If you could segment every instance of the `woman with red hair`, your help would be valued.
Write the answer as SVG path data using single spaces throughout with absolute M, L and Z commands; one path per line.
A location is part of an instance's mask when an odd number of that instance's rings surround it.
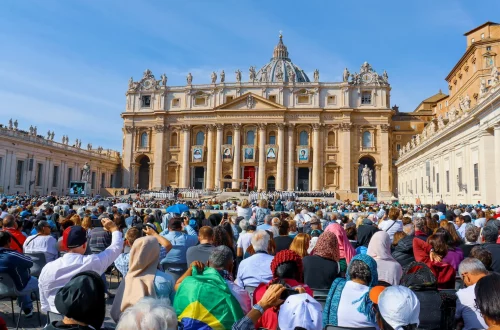
M 287 289 L 284 294 L 294 294 L 294 290 L 298 293 L 308 293 L 312 298 L 313 292 L 309 287 L 303 283 L 303 268 L 302 259 L 296 252 L 289 250 L 282 250 L 276 254 L 271 263 L 271 270 L 274 278 L 267 284 L 261 283 L 254 292 L 253 299 L 255 304 L 261 299 L 268 287 L 272 284 L 283 284 Z M 274 330 L 278 328 L 278 316 L 279 306 L 266 310 L 256 324 L 256 328 L 264 328 L 270 330 Z

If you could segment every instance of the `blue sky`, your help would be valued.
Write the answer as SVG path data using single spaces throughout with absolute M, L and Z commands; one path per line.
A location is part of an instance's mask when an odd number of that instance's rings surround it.
M 193 72 L 193 83 L 208 83 L 211 71 L 225 70 L 228 81 L 234 80 L 233 73 L 238 68 L 246 75 L 249 65 L 259 68 L 269 60 L 281 29 L 292 61 L 310 74 L 318 67 L 321 81 L 340 81 L 344 66 L 355 72 L 365 60 L 379 73 L 387 70 L 392 88 L 391 104 L 400 106 L 401 111 L 412 111 L 420 101 L 446 87 L 444 78 L 465 51 L 466 42 L 463 33 L 489 20 L 495 20 L 500 8 L 500 1 L 488 1 L 485 5 L 467 0 L 378 1 L 360 0 L 356 1 L 312 0 L 305 1 L 215 0 L 210 1 L 96 0 L 4 0 L 0 6 L 0 122 L 6 124 L 10 118 L 18 119 L 21 129 L 35 124 L 41 134 L 54 129 L 58 142 L 63 135 L 69 135 L 71 144 L 77 138 L 82 139 L 84 147 L 88 142 L 121 151 L 122 138 L 120 113 L 124 110 L 127 84 L 130 76 L 138 79 L 146 68 L 151 69 L 158 79 L 162 72 L 167 73 L 169 85 L 184 85 L 187 72 Z

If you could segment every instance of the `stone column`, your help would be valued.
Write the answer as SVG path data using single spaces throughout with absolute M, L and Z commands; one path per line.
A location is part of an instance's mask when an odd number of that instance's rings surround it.
M 236 179 L 240 179 L 240 163 L 241 155 L 240 157 L 241 149 L 241 136 L 240 132 L 241 124 L 234 123 L 236 124 L 233 124 L 234 131 L 233 136 L 234 145 L 233 158 L 233 174 L 232 178 L 238 180 Z M 238 189 L 240 186 L 240 182 L 232 182 L 232 189 Z
M 215 189 L 214 188 L 214 178 L 213 174 L 214 160 L 213 161 L 214 156 L 213 152 L 214 148 L 213 135 L 215 126 L 213 125 L 207 125 L 207 163 L 205 175 L 206 185 L 206 189 L 211 190 Z
M 215 179 L 215 187 L 217 188 L 222 189 L 223 186 L 220 181 L 221 180 L 222 168 L 222 161 L 221 148 L 223 137 L 223 124 L 216 124 L 217 131 L 216 140 L 216 146 L 215 144 L 216 151 L 215 156 L 216 154 Z
M 132 166 L 133 160 L 132 161 L 133 151 L 133 126 L 125 126 L 123 129 L 124 138 L 123 155 L 123 169 L 124 167 L 123 176 L 123 187 L 132 188 L 133 180 Z M 79 181 L 81 179 L 80 172 L 77 172 L 77 177 Z
M 266 188 L 266 173 L 265 175 L 266 167 L 265 147 L 266 141 L 266 124 L 259 124 L 259 158 L 258 189 L 260 189 L 265 190 Z
M 352 123 L 341 123 L 342 136 L 342 140 L 341 153 L 342 157 L 341 166 L 342 172 L 341 176 L 342 178 L 340 184 L 340 189 L 347 192 L 351 192 L 351 136 L 351 131 Z
M 500 198 L 500 173 L 497 169 L 500 169 L 500 122 L 499 122 L 495 124 L 494 129 L 494 150 L 496 150 L 495 155 L 495 167 L 493 167 L 497 170 L 490 172 L 495 174 L 495 179 L 496 185 L 495 183 L 496 191 L 496 200 L 492 202 L 497 203 L 499 198 Z M 486 177 L 486 173 L 479 173 L 480 178 L 483 177 L 481 176 Z M 487 187 L 481 187 L 480 185 L 480 191 Z M 480 179 L 480 183 L 481 185 L 481 181 Z
M 390 125 L 386 124 L 382 124 L 384 125 L 380 125 L 380 140 L 377 144 L 377 148 L 380 148 L 381 163 L 383 164 L 381 167 L 381 182 L 376 184 L 379 188 L 379 192 L 383 191 L 390 194 L 390 182 L 389 182 L 391 158 L 390 155 L 389 133 Z
M 312 178 L 313 174 L 312 173 L 313 170 L 310 166 L 309 168 L 309 177 L 307 191 L 309 191 L 314 190 L 310 187 L 312 187 Z
M 279 123 L 281 124 L 277 124 L 278 128 L 278 139 L 277 143 L 278 147 L 277 172 L 276 183 L 276 189 L 277 191 L 281 191 L 285 190 L 284 183 L 284 149 L 285 145 L 284 140 L 284 124 Z
M 167 127 L 162 124 L 158 125 L 155 125 L 154 130 L 155 128 L 155 143 L 154 162 L 155 166 L 153 168 L 152 187 L 156 190 L 160 190 L 163 185 L 163 165 L 164 143 L 164 139 L 165 141 L 164 134 Z
M 190 161 L 189 157 L 190 153 L 190 126 L 188 125 L 184 125 L 182 126 L 183 136 L 183 156 L 181 178 L 181 182 L 180 187 L 183 188 L 188 188 L 189 186 L 189 174 Z
M 317 191 L 321 190 L 320 174 L 322 169 L 320 162 L 321 153 L 320 148 L 320 132 L 321 124 L 313 124 L 313 157 L 312 180 L 312 190 Z
M 383 176 L 382 171 L 383 164 L 376 163 L 375 165 L 374 163 L 375 169 L 375 175 L 376 187 L 378 188 L 378 192 L 384 191 L 386 190 L 383 190 L 382 182 L 381 181 Z M 425 190 L 425 185 L 424 188 Z M 422 193 L 424 193 L 423 191 Z M 419 183 L 420 185 L 420 182 Z
M 287 173 L 288 177 L 287 184 L 287 191 L 295 191 L 295 155 L 294 132 L 294 124 L 289 124 L 287 133 L 288 145 L 288 166 Z M 284 143 L 283 146 L 284 149 Z
M 150 162 L 148 163 L 149 167 L 149 178 L 148 182 L 149 184 L 148 189 L 152 189 L 154 186 L 153 187 L 154 176 L 155 171 L 156 173 L 156 168 L 161 166 L 155 166 L 154 162 Z M 99 175 L 100 177 L 100 172 Z
M 357 189 L 360 184 L 359 179 L 359 168 L 360 164 L 359 163 L 355 163 L 354 165 L 353 163 L 353 179 L 351 183 L 351 187 L 354 187 L 354 192 L 355 190 L 356 194 L 358 193 L 358 189 Z

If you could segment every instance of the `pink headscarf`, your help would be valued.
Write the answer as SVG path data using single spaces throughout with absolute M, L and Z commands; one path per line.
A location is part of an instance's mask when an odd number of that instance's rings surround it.
M 356 254 L 356 253 L 350 242 L 344 229 L 337 223 L 333 223 L 328 226 L 325 230 L 326 231 L 334 233 L 337 238 L 340 255 L 340 259 L 345 259 L 347 264 L 349 264 L 351 260 Z
M 378 277 L 379 281 L 383 281 L 388 283 L 391 285 L 398 285 L 402 276 L 402 267 L 393 257 L 390 250 L 391 244 L 389 235 L 384 231 L 377 231 L 372 237 L 368 246 L 367 254 L 375 259 L 377 266 Z

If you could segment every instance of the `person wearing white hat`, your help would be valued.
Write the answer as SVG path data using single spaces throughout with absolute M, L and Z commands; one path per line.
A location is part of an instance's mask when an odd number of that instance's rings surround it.
M 378 305 L 377 322 L 381 330 L 410 330 L 417 329 L 419 323 L 420 303 L 417 297 L 410 288 L 402 286 L 392 286 L 383 290 L 378 297 Z
M 307 293 L 303 293 L 289 296 L 280 308 L 278 319 L 279 329 L 284 330 L 293 330 L 299 328 L 309 330 L 322 330 L 322 305 L 318 302 Z

